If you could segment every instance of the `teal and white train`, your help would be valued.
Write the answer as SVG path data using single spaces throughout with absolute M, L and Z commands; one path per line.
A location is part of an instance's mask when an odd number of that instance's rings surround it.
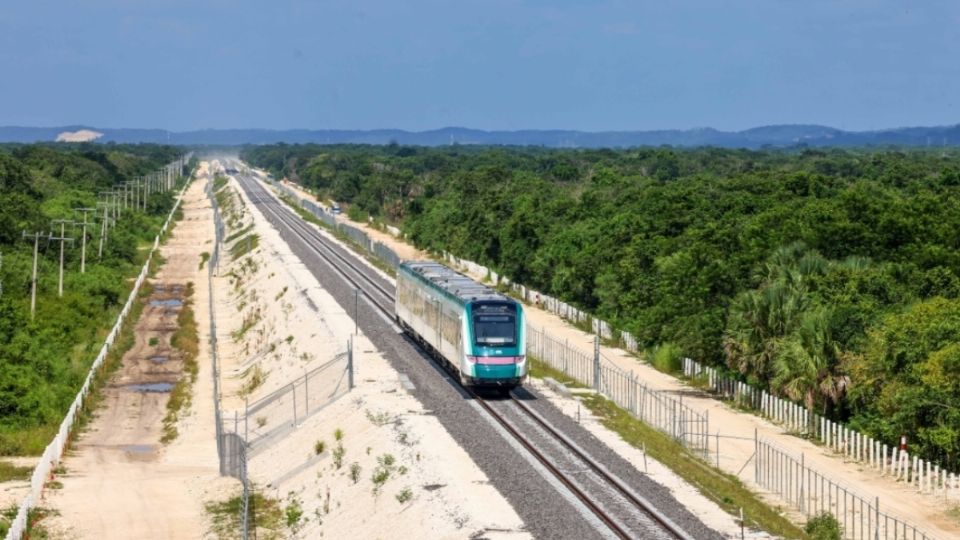
M 521 304 L 441 264 L 430 262 L 404 262 L 398 267 L 395 309 L 396 320 L 406 332 L 410 334 L 457 373 L 463 385 L 496 387 L 506 390 L 525 383 L 528 368 L 525 353 L 525 322 L 523 309 Z

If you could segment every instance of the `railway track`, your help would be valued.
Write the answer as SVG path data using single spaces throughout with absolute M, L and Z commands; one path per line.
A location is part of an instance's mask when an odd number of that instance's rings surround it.
M 471 388 L 465 388 L 467 392 L 496 423 L 552 475 L 608 529 L 606 536 L 625 538 L 648 538 L 694 540 L 692 536 L 618 478 L 532 408 L 514 391 L 506 397 L 490 398 Z M 279 202 L 257 181 L 238 175 L 238 180 L 251 199 L 319 255 L 348 283 L 393 325 L 394 293 L 340 251 L 340 247 L 331 245 L 298 216 Z

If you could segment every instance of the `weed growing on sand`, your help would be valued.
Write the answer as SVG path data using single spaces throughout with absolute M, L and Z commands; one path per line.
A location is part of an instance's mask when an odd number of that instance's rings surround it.
M 334 436 L 335 440 L 339 442 L 343 440 L 344 434 L 343 430 L 341 428 L 337 428 L 334 432 Z
M 350 465 L 350 478 L 355 485 L 359 480 L 362 468 L 358 463 L 355 462 Z
M 23 537 L 34 539 L 48 539 L 52 537 L 51 533 L 42 525 L 42 520 L 53 515 L 60 515 L 57 511 L 49 508 L 41 507 L 35 507 L 28 511 L 27 520 L 27 528 Z M 16 517 L 19 509 L 15 504 L 0 510 L 0 535 L 6 536 L 12 522 Z
M 287 527 L 296 535 L 305 524 L 307 521 L 302 519 L 304 513 L 300 499 L 296 496 L 294 492 L 288 492 L 288 502 L 284 510 L 285 522 Z
M 259 363 L 253 366 L 246 371 L 242 375 L 246 380 L 239 390 L 238 394 L 242 397 L 249 396 L 251 393 L 264 384 L 268 376 L 268 372 L 263 370 Z
M 156 347 L 159 343 L 159 339 L 156 337 L 150 337 L 148 341 L 148 345 L 151 347 Z
M 294 337 L 293 335 L 289 335 L 285 338 L 285 342 L 289 344 L 290 344 L 294 341 Z
M 336 469 L 342 468 L 343 458 L 345 454 L 345 449 L 342 444 L 343 443 L 338 443 L 337 447 L 335 447 L 332 453 L 334 464 Z
M 401 504 L 403 504 L 411 500 L 413 495 L 411 489 L 408 487 L 403 488 L 395 497 L 397 501 Z
M 30 478 L 32 473 L 33 468 L 29 466 L 18 466 L 6 461 L 0 461 L 0 482 L 6 482 L 16 480 L 26 480 Z
M 380 411 L 376 413 L 371 412 L 370 410 L 366 410 L 365 413 L 367 418 L 375 425 L 379 427 L 383 426 L 392 421 L 392 419 L 388 412 L 384 411 Z
M 264 416 L 260 416 L 256 418 L 256 423 L 259 428 L 263 428 L 267 423 L 267 417 Z
M 377 458 L 378 465 L 374 470 L 371 477 L 371 480 L 373 484 L 373 493 L 376 497 L 381 491 L 383 486 L 390 477 L 394 470 L 395 458 L 390 454 L 383 454 Z
M 804 528 L 804 532 L 808 534 L 811 540 L 841 540 L 843 537 L 843 531 L 841 526 L 833 514 L 829 512 L 824 512 L 810 518 L 807 522 Z
M 325 441 L 321 440 L 317 440 L 314 445 L 314 449 L 315 455 L 318 455 L 324 452 L 326 445 Z
M 231 334 L 234 340 L 235 341 L 239 342 L 250 329 L 260 321 L 261 317 L 261 312 L 259 308 L 247 314 L 244 318 L 240 328 L 235 331 Z
M 207 262 L 210 258 L 210 256 L 211 256 L 209 252 L 203 252 L 200 254 L 201 260 L 199 264 L 198 270 L 203 270 L 204 267 Z
M 186 301 L 177 316 L 178 327 L 171 338 L 171 345 L 182 352 L 183 358 L 183 372 L 171 391 L 167 404 L 167 413 L 163 420 L 163 435 L 160 442 L 167 443 L 175 439 L 178 435 L 176 425 L 182 412 L 189 410 L 192 403 L 192 388 L 199 371 L 199 366 L 196 358 L 199 351 L 199 338 L 198 327 L 192 307 L 193 284 L 189 281 L 185 293 Z
M 279 301 L 281 297 L 283 297 L 286 292 L 287 292 L 288 288 L 287 286 L 284 286 L 282 290 L 275 296 L 275 301 Z M 273 275 L 272 273 L 271 276 Z
M 257 539 L 278 539 L 282 537 L 281 532 L 282 521 L 284 514 L 278 500 L 267 497 L 255 490 L 250 496 L 248 521 L 250 529 L 257 531 Z M 243 511 L 242 492 L 224 501 L 207 503 L 204 508 L 210 517 L 211 531 L 215 537 L 221 540 L 232 540 L 240 538 L 243 518 Z

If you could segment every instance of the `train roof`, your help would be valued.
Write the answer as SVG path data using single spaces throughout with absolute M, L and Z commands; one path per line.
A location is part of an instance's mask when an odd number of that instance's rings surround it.
M 464 302 L 479 300 L 503 301 L 514 302 L 514 300 L 497 292 L 493 289 L 474 280 L 440 263 L 424 261 L 406 261 L 400 265 L 406 267 L 411 271 L 436 288 L 440 289 Z

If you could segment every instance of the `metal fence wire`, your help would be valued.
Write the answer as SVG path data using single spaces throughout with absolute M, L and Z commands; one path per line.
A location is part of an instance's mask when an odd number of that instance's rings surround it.
M 803 454 L 797 457 L 765 440 L 757 439 L 755 454 L 755 482 L 779 496 L 797 510 L 809 517 L 825 512 L 831 513 L 841 526 L 844 538 L 859 540 L 935 540 L 931 536 L 910 523 L 881 511 L 879 497 L 862 495 L 854 490 L 807 466 Z
M 708 450 L 709 424 L 709 413 L 701 413 L 684 404 L 682 396 L 677 396 L 669 392 L 652 389 L 640 382 L 636 374 L 624 372 L 599 353 L 599 341 L 595 339 L 594 353 L 590 354 L 552 338 L 543 331 L 527 326 L 527 353 L 581 383 L 593 388 L 638 419 L 666 434 L 689 449 L 706 458 Z

